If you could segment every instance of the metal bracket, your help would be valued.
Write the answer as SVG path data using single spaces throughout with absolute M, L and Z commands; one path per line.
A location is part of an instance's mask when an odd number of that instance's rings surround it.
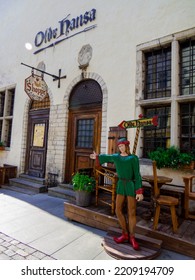
M 57 79 L 58 83 L 58 88 L 60 88 L 60 81 L 61 79 L 65 79 L 67 77 L 66 75 L 62 76 L 61 75 L 61 69 L 59 69 L 59 73 L 58 76 L 49 73 L 34 67 L 23 63 L 20 64 L 28 67 L 32 69 L 32 70 L 36 70 L 42 73 L 50 76 L 53 77 L 53 81 L 56 81 Z

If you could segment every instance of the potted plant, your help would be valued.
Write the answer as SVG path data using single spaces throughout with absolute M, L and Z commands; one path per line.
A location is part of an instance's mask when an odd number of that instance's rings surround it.
M 156 150 L 149 153 L 148 154 L 149 158 L 156 161 L 157 167 L 159 169 L 165 167 L 171 168 L 174 169 L 186 168 L 187 164 L 188 166 L 192 163 L 193 163 L 194 158 L 192 154 L 184 153 L 180 152 L 180 151 L 177 147 L 173 146 L 170 146 L 172 147 L 166 149 L 158 147 Z
M 94 190 L 95 186 L 95 178 L 88 175 L 77 172 L 72 178 L 73 188 L 76 194 L 76 204 L 80 206 L 89 206 L 91 202 L 91 195 Z
M 3 141 L 0 141 L 0 150 L 5 150 L 5 147 Z

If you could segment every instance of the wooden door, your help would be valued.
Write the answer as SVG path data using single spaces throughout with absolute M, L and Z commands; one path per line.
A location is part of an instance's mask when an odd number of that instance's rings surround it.
M 43 110 L 39 110 L 31 111 L 29 113 L 28 134 L 27 150 L 26 163 L 26 173 L 29 175 L 37 177 L 44 178 L 45 176 L 46 159 L 47 145 L 48 126 L 49 122 L 49 109 L 41 109 Z
M 81 169 L 86 169 L 90 168 L 93 169 L 95 162 L 88 157 L 94 150 L 98 153 L 100 152 L 101 130 L 101 121 L 102 123 L 101 114 L 101 108 L 97 108 L 91 109 L 88 108 L 88 110 L 76 110 L 70 111 L 69 116 L 69 124 L 67 146 L 67 155 L 65 175 L 65 181 L 70 182 L 73 173 Z

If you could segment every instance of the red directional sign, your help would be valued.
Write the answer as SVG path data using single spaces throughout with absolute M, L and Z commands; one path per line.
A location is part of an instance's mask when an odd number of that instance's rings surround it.
M 141 127 L 148 126 L 152 126 L 150 125 L 157 126 L 158 124 L 158 116 L 155 116 L 151 118 L 141 118 L 136 120 L 126 121 L 122 121 L 118 126 L 124 129 L 131 128 Z

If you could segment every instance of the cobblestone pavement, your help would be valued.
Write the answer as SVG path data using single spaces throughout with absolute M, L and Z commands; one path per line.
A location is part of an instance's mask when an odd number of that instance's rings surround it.
M 27 245 L 0 232 L 0 260 L 55 260 L 54 258 L 46 254 Z

